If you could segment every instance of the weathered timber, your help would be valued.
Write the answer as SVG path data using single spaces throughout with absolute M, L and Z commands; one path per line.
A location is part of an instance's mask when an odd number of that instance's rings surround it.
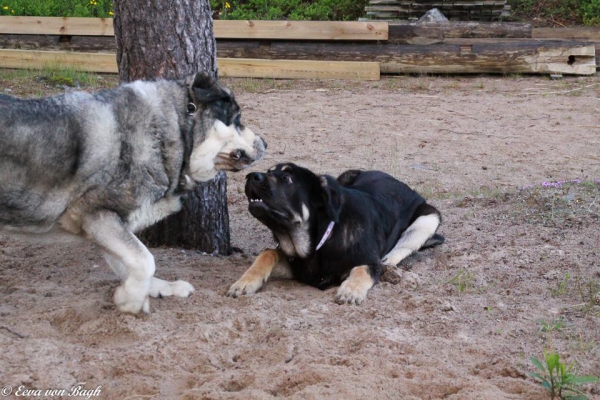
M 439 26 L 444 24 L 432 23 L 414 23 L 401 23 L 403 24 L 390 23 L 389 28 L 388 41 L 392 43 L 401 44 L 407 44 L 424 45 L 442 43 L 445 37 L 443 27 Z
M 388 40 L 394 42 L 401 42 L 407 38 L 420 36 L 431 37 L 435 34 L 439 34 L 446 38 L 532 38 L 532 24 L 524 23 L 475 22 L 459 22 L 451 21 L 446 23 L 420 23 L 414 22 L 394 23 L 390 23 Z
M 557 39 L 578 40 L 582 40 L 596 42 L 600 42 L 600 27 L 574 27 L 572 28 L 535 28 L 532 33 L 532 37 L 538 39 Z
M 450 44 L 428 45 L 401 45 L 390 43 L 382 43 L 366 45 L 354 43 L 324 43 L 264 42 L 220 41 L 217 47 L 219 57 L 236 58 L 271 59 L 320 60 L 369 61 L 379 62 L 382 74 L 413 73 L 457 74 L 470 73 L 534 73 L 549 74 L 553 73 L 586 75 L 595 73 L 595 49 L 593 44 L 577 42 L 539 41 L 515 41 L 496 43 Z
M 30 35 L 0 34 L 0 48 L 17 49 L 41 49 L 58 48 L 61 36 Z

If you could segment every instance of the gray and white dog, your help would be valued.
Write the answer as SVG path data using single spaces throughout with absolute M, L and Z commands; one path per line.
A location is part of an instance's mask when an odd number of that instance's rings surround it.
M 138 81 L 94 94 L 74 92 L 47 98 L 26 100 L 0 94 L 0 233 L 47 240 L 76 238 L 89 240 L 99 247 L 111 268 L 123 281 L 113 295 L 119 311 L 132 313 L 149 312 L 149 296 L 188 296 L 195 288 L 183 281 L 168 282 L 154 277 L 155 265 L 153 255 L 136 237 L 134 233 L 181 209 L 181 196 L 196 183 L 211 180 L 220 170 L 239 171 L 264 156 L 266 142 L 240 123 L 240 109 L 230 90 L 203 72 L 183 80 Z

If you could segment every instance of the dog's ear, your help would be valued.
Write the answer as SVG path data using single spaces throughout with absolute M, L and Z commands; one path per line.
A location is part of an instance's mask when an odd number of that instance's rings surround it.
M 342 189 L 338 182 L 333 177 L 326 175 L 320 176 L 320 186 L 322 203 L 327 217 L 334 222 L 338 224 L 342 206 L 341 189 Z
M 190 92 L 195 103 L 209 103 L 217 100 L 229 98 L 231 96 L 219 85 L 218 81 L 206 72 L 200 72 L 189 79 L 190 85 Z

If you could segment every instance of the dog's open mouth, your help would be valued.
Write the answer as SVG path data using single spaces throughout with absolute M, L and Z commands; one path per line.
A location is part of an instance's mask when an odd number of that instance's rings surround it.
M 258 218 L 258 214 L 268 213 L 273 217 L 280 219 L 288 219 L 288 214 L 284 212 L 278 210 L 269 205 L 265 200 L 261 199 L 258 195 L 254 194 L 248 195 L 249 209 L 250 212 Z
M 218 169 L 236 172 L 240 171 L 246 168 L 252 164 L 255 160 L 247 156 L 247 154 L 242 150 L 235 150 L 229 153 L 219 153 L 215 161 L 215 165 Z

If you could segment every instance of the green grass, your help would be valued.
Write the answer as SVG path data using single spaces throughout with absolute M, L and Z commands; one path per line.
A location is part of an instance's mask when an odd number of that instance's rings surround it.
M 553 319 L 549 321 L 544 320 L 540 320 L 539 322 L 540 328 L 540 332 L 547 333 L 556 332 L 560 332 L 564 329 L 565 325 L 565 321 L 561 318 L 557 319 Z
M 561 27 L 579 25 L 595 26 L 600 25 L 600 0 L 508 0 L 511 7 L 511 19 L 515 20 L 533 22 L 534 26 L 539 27 Z
M 552 297 L 560 297 L 564 295 L 568 292 L 568 287 L 569 281 L 571 277 L 570 273 L 566 273 L 563 279 L 557 283 L 557 287 L 554 289 L 550 289 L 550 290 Z
M 99 17 L 108 18 L 113 16 L 112 7 L 112 0 L 0 0 L 0 15 L 23 16 L 38 16 L 61 17 Z
M 473 288 L 473 284 L 474 274 L 471 272 L 461 269 L 460 269 L 454 277 L 445 283 L 453 285 L 456 289 L 459 294 L 463 294 Z

